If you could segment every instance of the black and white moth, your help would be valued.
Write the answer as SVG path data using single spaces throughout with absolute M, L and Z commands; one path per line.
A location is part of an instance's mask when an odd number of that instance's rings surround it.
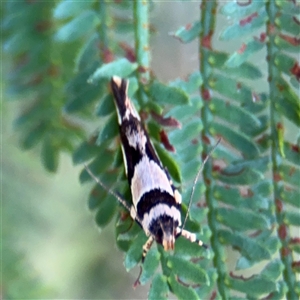
M 147 253 L 154 241 L 162 245 L 165 251 L 173 250 L 176 239 L 181 236 L 200 246 L 205 246 L 201 240 L 197 239 L 195 234 L 183 229 L 188 216 L 186 216 L 182 227 L 181 216 L 181 196 L 178 190 L 174 186 L 170 176 L 166 168 L 164 168 L 153 146 L 137 112 L 133 104 L 127 95 L 128 85 L 128 81 L 115 76 L 111 80 L 111 87 L 117 112 L 123 157 L 126 173 L 131 191 L 132 199 L 132 204 L 129 208 L 128 203 L 113 191 L 106 188 L 101 181 L 95 177 L 85 164 L 85 166 L 88 172 L 100 185 L 117 198 L 120 203 L 129 211 L 132 218 L 141 226 L 145 233 L 149 238 L 143 247 L 142 262 L 144 261 Z M 198 171 L 194 184 L 193 190 L 201 170 Z

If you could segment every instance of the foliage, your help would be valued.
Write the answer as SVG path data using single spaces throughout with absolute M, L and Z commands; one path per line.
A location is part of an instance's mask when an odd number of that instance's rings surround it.
M 105 184 L 122 194 L 130 201 L 130 193 L 124 173 L 118 135 L 117 119 L 108 85 L 111 75 L 126 77 L 130 80 L 129 94 L 140 112 L 161 159 L 169 170 L 176 184 L 182 187 L 184 215 L 191 191 L 191 184 L 201 160 L 220 136 L 222 142 L 204 168 L 202 182 L 196 184 L 194 200 L 186 227 L 211 247 L 206 251 L 181 238 L 177 240 L 174 254 L 167 253 L 159 246 L 151 249 L 142 268 L 141 285 L 153 278 L 148 297 L 152 299 L 166 299 L 171 292 L 181 299 L 234 299 L 243 297 L 249 299 L 299 299 L 300 285 L 296 278 L 300 268 L 296 256 L 300 251 L 300 239 L 292 233 L 299 229 L 299 205 L 300 193 L 299 140 L 288 141 L 284 130 L 288 120 L 299 130 L 300 123 L 299 88 L 300 67 L 293 53 L 299 52 L 299 5 L 294 1 L 252 1 L 241 3 L 233 1 L 223 4 L 215 0 L 202 2 L 199 18 L 173 32 L 173 36 L 185 44 L 198 38 L 200 68 L 184 80 L 178 78 L 166 85 L 150 75 L 149 36 L 151 28 L 148 17 L 150 3 L 146 1 L 96 1 L 80 2 L 64 0 L 54 6 L 54 2 L 20 2 L 8 1 L 5 5 L 3 26 L 5 34 L 4 50 L 10 54 L 12 65 L 8 79 L 8 92 L 22 98 L 21 106 L 23 111 L 14 123 L 21 134 L 21 144 L 25 150 L 40 145 L 43 164 L 50 171 L 57 170 L 59 153 L 66 150 L 72 154 L 75 165 L 89 160 L 89 167 Z M 105 191 L 95 184 L 89 196 L 89 207 L 95 214 L 95 221 L 101 229 L 113 220 L 116 224 L 116 243 L 125 253 L 125 266 L 128 271 L 140 263 L 145 235 L 137 224 L 133 224 L 128 213 Z M 243 36 L 245 41 L 235 53 L 229 54 L 215 49 L 212 42 L 218 10 L 232 22 L 220 35 L 220 40 L 229 41 Z M 267 81 L 263 76 L 263 68 L 248 62 L 249 58 L 263 48 L 267 53 Z M 81 120 L 97 120 L 100 128 L 88 139 L 83 126 L 74 122 L 75 117 Z M 234 271 L 228 271 L 226 250 L 229 245 L 239 254 Z M 256 80 L 264 80 L 268 90 L 259 93 L 250 83 Z M 260 272 L 248 276 L 249 269 L 262 261 L 265 265 Z M 84 169 L 79 177 L 82 183 L 92 180 Z

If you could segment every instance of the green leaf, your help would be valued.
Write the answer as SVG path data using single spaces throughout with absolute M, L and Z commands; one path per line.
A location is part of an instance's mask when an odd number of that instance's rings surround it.
M 124 58 L 105 64 L 104 64 L 100 67 L 89 77 L 88 82 L 90 83 L 94 83 L 98 81 L 103 78 L 109 78 L 109 79 L 114 76 L 118 76 L 122 78 L 128 77 L 131 74 L 137 69 L 138 65 L 137 63 L 133 63 L 129 62 L 126 58 Z
M 46 124 L 45 123 L 41 123 L 34 127 L 27 133 L 21 138 L 21 147 L 26 150 L 29 149 L 33 148 L 43 137 L 48 129 Z
M 169 256 L 167 264 L 168 267 L 183 280 L 187 280 L 193 282 L 193 283 L 197 283 L 209 285 L 209 279 L 205 271 L 199 266 L 187 260 L 180 257 L 174 256 Z
M 87 42 L 83 44 L 76 57 L 75 62 L 75 72 L 80 72 L 86 69 L 92 65 L 93 65 L 95 61 L 100 62 L 99 53 L 99 48 L 100 40 L 99 35 L 96 33 L 94 33 Z
M 198 96 L 191 98 L 191 104 L 187 105 L 181 105 L 175 106 L 164 116 L 168 117 L 172 117 L 180 121 L 183 121 L 195 115 L 195 111 L 199 111 L 202 106 L 202 101 L 200 97 Z
M 287 203 L 293 205 L 295 208 L 300 209 L 300 200 L 299 202 L 300 196 L 300 191 L 298 190 L 283 190 L 280 194 L 281 198 Z
M 148 299 L 151 300 L 167 300 L 168 298 L 169 288 L 167 282 L 167 277 L 160 274 L 156 274 L 153 279 L 151 285 L 150 290 L 148 295 Z
M 262 271 L 260 275 L 272 281 L 276 281 L 281 275 L 282 271 L 284 270 L 284 266 L 280 260 L 279 259 L 275 259 L 268 263 L 267 265 Z
M 242 64 L 248 60 L 250 56 L 261 50 L 265 45 L 264 41 L 261 41 L 255 38 L 253 38 L 253 39 L 247 42 L 242 44 L 239 50 L 234 52 L 228 59 L 225 64 L 227 68 L 235 68 L 242 65 Z
M 176 279 L 174 275 L 173 275 L 168 278 L 169 285 L 171 286 L 171 291 L 176 295 L 179 300 L 187 300 L 185 299 L 194 300 L 199 300 L 199 298 L 197 294 L 193 288 L 191 287 L 186 287 L 180 284 Z
M 278 18 L 275 19 L 275 24 L 283 31 L 285 31 L 293 35 L 297 36 L 299 33 L 299 25 L 297 22 L 295 16 L 294 18 L 291 14 L 287 14 L 281 13 Z
M 258 214 L 254 212 L 247 210 L 223 208 L 216 208 L 217 215 L 216 217 L 218 221 L 226 226 L 239 231 L 245 231 L 253 229 L 260 229 L 262 230 L 266 228 L 270 228 L 271 225 L 269 220 L 261 214 Z
M 224 183 L 234 185 L 245 185 L 254 184 L 264 179 L 264 175 L 262 173 L 252 169 L 248 168 L 241 168 L 239 172 L 235 172 L 231 173 L 232 172 L 227 172 L 226 169 L 216 174 L 215 175 L 216 179 L 219 180 Z
M 239 3 L 234 1 L 234 2 L 225 3 L 221 8 L 220 12 L 226 16 L 233 18 L 240 18 L 246 16 L 255 12 L 265 5 L 265 1 L 252 1 L 248 3 L 246 4 L 248 5 L 242 5 Z
M 59 159 L 59 152 L 58 145 L 56 145 L 55 140 L 51 137 L 49 136 L 44 139 L 41 152 L 41 156 L 43 164 L 46 169 L 51 172 L 56 172 L 58 167 Z
M 280 52 L 277 52 L 275 56 L 275 61 L 274 59 L 275 64 L 278 68 L 280 70 L 286 74 L 289 75 L 291 74 L 291 70 L 294 65 L 298 63 L 297 62 L 296 59 L 284 53 Z
M 103 202 L 106 198 L 107 194 L 107 191 L 102 188 L 99 184 L 96 183 L 96 184 L 89 194 L 88 202 L 88 206 L 89 210 L 93 210 L 99 207 Z
M 292 163 L 296 165 L 300 165 L 300 146 L 296 145 L 297 144 L 292 144 L 288 142 L 284 142 L 284 154 L 286 159 Z
M 181 79 L 177 79 L 169 83 L 169 86 L 179 88 L 186 92 L 186 93 L 191 94 L 199 89 L 199 88 L 202 83 L 202 77 L 199 71 L 197 71 L 189 75 L 188 79 L 186 81 Z
M 79 15 L 73 19 L 62 27 L 56 32 L 55 37 L 58 41 L 67 42 L 71 42 L 76 40 L 80 38 L 88 36 L 100 23 L 99 17 L 98 16 L 96 12 L 91 10 L 85 10 Z
M 247 208 L 256 211 L 258 211 L 262 209 L 268 209 L 269 205 L 269 202 L 267 197 L 261 197 L 263 196 L 256 193 L 251 193 L 254 195 L 252 196 L 247 195 L 243 196 L 238 188 L 219 186 L 215 186 L 214 189 L 214 196 L 217 200 L 230 205 L 234 207 Z
M 212 135 L 217 135 L 221 136 L 228 142 L 243 154 L 246 158 L 250 158 L 257 157 L 259 154 L 259 150 L 256 144 L 244 134 L 226 126 L 213 122 L 211 128 Z
M 209 82 L 209 84 L 212 89 L 227 97 L 232 100 L 240 102 L 241 105 L 253 103 L 253 95 L 251 90 L 249 87 L 242 83 L 225 75 L 215 73 L 210 77 Z M 256 105 L 257 107 L 257 103 L 255 103 Z
M 137 265 L 140 261 L 142 257 L 143 246 L 147 240 L 147 238 L 144 232 L 145 231 L 141 231 L 136 238 L 132 243 L 129 249 L 126 254 L 124 264 L 127 271 L 128 271 Z
M 80 1 L 66 0 L 62 0 L 64 1 L 60 1 L 54 10 L 53 14 L 54 18 L 59 19 L 65 19 L 70 17 L 75 16 L 88 9 L 91 7 L 94 1 Z
M 221 242 L 224 243 L 232 245 L 234 248 L 239 250 L 243 256 L 244 256 L 250 260 L 257 262 L 260 261 L 267 259 L 270 259 L 270 254 L 268 250 L 255 241 L 255 239 L 249 237 L 243 234 L 236 233 L 232 233 L 229 231 L 221 229 L 218 235 Z
M 112 166 L 116 153 L 112 151 L 107 150 L 105 146 L 103 147 L 99 147 L 99 151 L 97 156 L 88 166 L 92 173 L 96 176 L 100 175 L 106 172 L 109 167 Z M 84 168 L 80 175 L 80 182 L 83 183 L 87 181 L 91 181 L 93 180 L 89 174 Z
M 102 117 L 107 116 L 115 111 L 115 108 L 113 96 L 111 94 L 107 94 L 102 97 L 96 109 L 96 115 Z
M 293 226 L 300 226 L 300 213 L 295 211 L 286 211 L 284 215 L 284 223 Z M 300 178 L 299 176 L 298 180 Z
M 245 62 L 240 65 L 236 67 L 226 67 L 224 66 L 229 57 L 228 53 L 214 51 L 210 51 L 209 54 L 209 62 L 214 68 L 218 69 L 223 72 L 224 72 L 234 78 L 241 79 L 239 78 L 253 79 L 257 79 L 262 77 L 262 73 L 260 69 L 254 65 L 248 62 Z
M 267 20 L 267 15 L 266 11 L 264 7 L 263 6 L 260 10 L 248 16 L 243 19 L 239 20 L 226 28 L 220 35 L 220 39 L 226 41 L 234 39 L 251 33 L 255 30 L 263 26 Z
M 190 42 L 199 36 L 201 29 L 201 23 L 198 21 L 188 24 L 179 28 L 176 32 L 172 32 L 169 34 L 178 39 L 183 43 L 187 43 Z
M 200 143 L 196 144 L 192 143 L 187 143 L 187 147 L 184 148 L 179 151 L 178 150 L 178 155 L 179 159 L 182 163 L 186 163 L 197 157 L 201 157 L 201 153 L 203 149 Z
M 280 171 L 279 173 L 281 177 L 282 178 L 288 183 L 292 185 L 297 186 L 299 187 L 300 169 L 300 168 L 299 168 L 285 164 L 284 164 L 279 167 Z
M 165 104 L 180 105 L 189 103 L 189 98 L 187 94 L 182 90 L 178 88 L 167 86 L 157 81 L 154 81 L 151 85 L 149 91 L 150 95 L 153 99 L 155 101 L 159 103 Z
M 88 85 L 86 84 L 83 88 L 80 93 L 74 95 L 70 98 L 69 99 L 64 107 L 64 111 L 68 113 L 70 113 L 79 112 L 92 103 L 97 101 L 103 92 L 103 86 L 96 86 Z
M 202 247 L 195 243 L 191 243 L 190 241 L 185 238 L 184 239 L 181 235 L 176 241 L 175 250 L 175 256 L 187 258 L 186 259 L 201 257 L 203 257 L 207 255 L 208 250 L 207 250 L 203 247 Z
M 198 136 L 199 136 L 200 132 L 203 127 L 201 120 L 198 118 L 196 119 L 194 118 L 180 130 L 179 129 L 171 131 L 169 135 L 170 142 L 174 145 L 180 145 L 185 146 L 187 142 Z
M 282 114 L 289 120 L 294 123 L 297 127 L 300 127 L 300 111 L 299 104 L 294 103 L 288 100 L 288 98 L 278 97 L 277 97 L 275 101 L 275 106 L 276 110 L 280 112 Z
M 261 180 L 261 181 L 254 185 L 253 184 L 250 190 L 250 193 L 262 195 L 260 196 L 264 197 L 269 197 L 269 196 L 273 190 L 273 185 L 270 180 Z
M 105 142 L 116 137 L 119 133 L 119 128 L 116 114 L 112 114 L 108 119 L 103 128 L 100 132 L 96 142 L 97 145 L 100 145 Z
M 128 217 L 125 219 L 125 223 L 123 220 L 124 216 L 121 215 L 118 220 L 117 224 L 116 233 L 117 233 L 116 238 L 117 245 L 122 251 L 127 252 L 132 242 L 136 237 L 142 230 L 140 226 L 133 220 L 131 218 L 129 214 L 128 213 Z
M 263 173 L 267 172 L 270 164 L 271 164 L 271 161 L 269 156 L 261 156 L 263 157 L 259 157 L 249 160 L 243 159 L 245 160 L 237 160 L 231 164 L 227 166 L 224 170 L 225 172 L 230 173 L 235 173 L 239 172 L 243 169 L 248 168 L 254 169 L 256 171 Z
M 249 112 L 242 107 L 235 105 L 235 103 L 227 101 L 221 100 L 223 99 L 213 97 L 210 102 L 210 108 L 213 113 L 223 119 L 235 125 L 243 123 L 243 125 L 251 127 L 259 127 L 261 124 L 260 120 L 254 115 Z
M 19 28 L 18 32 L 17 32 L 13 34 L 8 38 L 6 40 L 3 46 L 3 48 L 5 52 L 10 54 L 11 55 L 17 55 L 25 52 L 26 51 L 30 50 L 30 45 L 34 44 L 33 43 L 33 37 L 30 36 L 27 28 Z
M 256 298 L 261 295 L 264 294 L 269 294 L 277 290 L 278 287 L 276 282 L 273 281 L 268 279 L 261 276 L 253 276 L 248 279 L 240 278 L 242 279 L 234 278 L 228 278 L 228 286 L 233 289 L 247 294 L 249 298 L 251 296 Z
M 201 165 L 201 161 L 199 158 L 196 158 L 192 159 L 188 162 L 183 165 L 181 169 L 182 176 L 186 181 L 193 180 L 195 177 Z
M 139 280 L 142 285 L 143 285 L 153 276 L 155 272 L 158 267 L 160 260 L 160 254 L 157 249 L 157 248 L 152 247 L 148 252 L 144 262 L 142 265 L 142 273 Z
M 117 201 L 113 195 L 108 194 L 103 202 L 100 204 L 97 212 L 95 218 L 97 225 L 101 228 L 105 227 L 112 219 L 115 213 L 117 205 Z
M 180 183 L 182 179 L 181 176 L 181 174 L 179 166 L 173 157 L 157 143 L 154 143 L 155 147 L 155 148 L 162 163 L 166 168 L 167 166 L 168 172 L 169 172 L 171 176 L 175 181 Z
M 99 151 L 99 147 L 95 145 L 95 142 L 93 138 L 92 141 L 86 141 L 81 144 L 74 152 L 72 158 L 73 158 L 73 162 L 75 165 L 80 164 L 94 157 Z

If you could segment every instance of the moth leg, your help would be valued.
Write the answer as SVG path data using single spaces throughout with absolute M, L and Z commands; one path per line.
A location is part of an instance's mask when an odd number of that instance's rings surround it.
M 152 245 L 154 241 L 153 235 L 152 237 L 151 235 L 143 246 L 142 260 L 142 264 L 143 264 L 146 256 Z M 138 277 L 133 285 L 134 289 L 135 288 L 140 284 L 140 279 L 142 272 L 142 266 L 140 266 L 140 271 Z
M 146 256 L 152 245 L 154 241 L 153 235 L 152 237 L 151 235 L 143 246 L 142 260 L 142 264 L 144 261 Z
M 202 241 L 198 239 L 197 240 L 196 234 L 190 232 L 186 230 L 182 229 L 181 231 L 181 235 L 185 238 L 192 242 L 192 243 L 196 243 L 200 246 L 201 246 L 207 249 L 208 247 L 207 245 L 202 242 L 204 241 Z

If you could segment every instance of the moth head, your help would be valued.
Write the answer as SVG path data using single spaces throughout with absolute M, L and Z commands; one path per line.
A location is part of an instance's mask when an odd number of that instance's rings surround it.
M 164 220 L 164 222 L 160 222 L 162 236 L 161 237 L 161 244 L 162 244 L 165 251 L 174 250 L 175 240 L 177 223 L 176 225 L 174 221 L 172 218 L 168 218 L 168 220 Z

